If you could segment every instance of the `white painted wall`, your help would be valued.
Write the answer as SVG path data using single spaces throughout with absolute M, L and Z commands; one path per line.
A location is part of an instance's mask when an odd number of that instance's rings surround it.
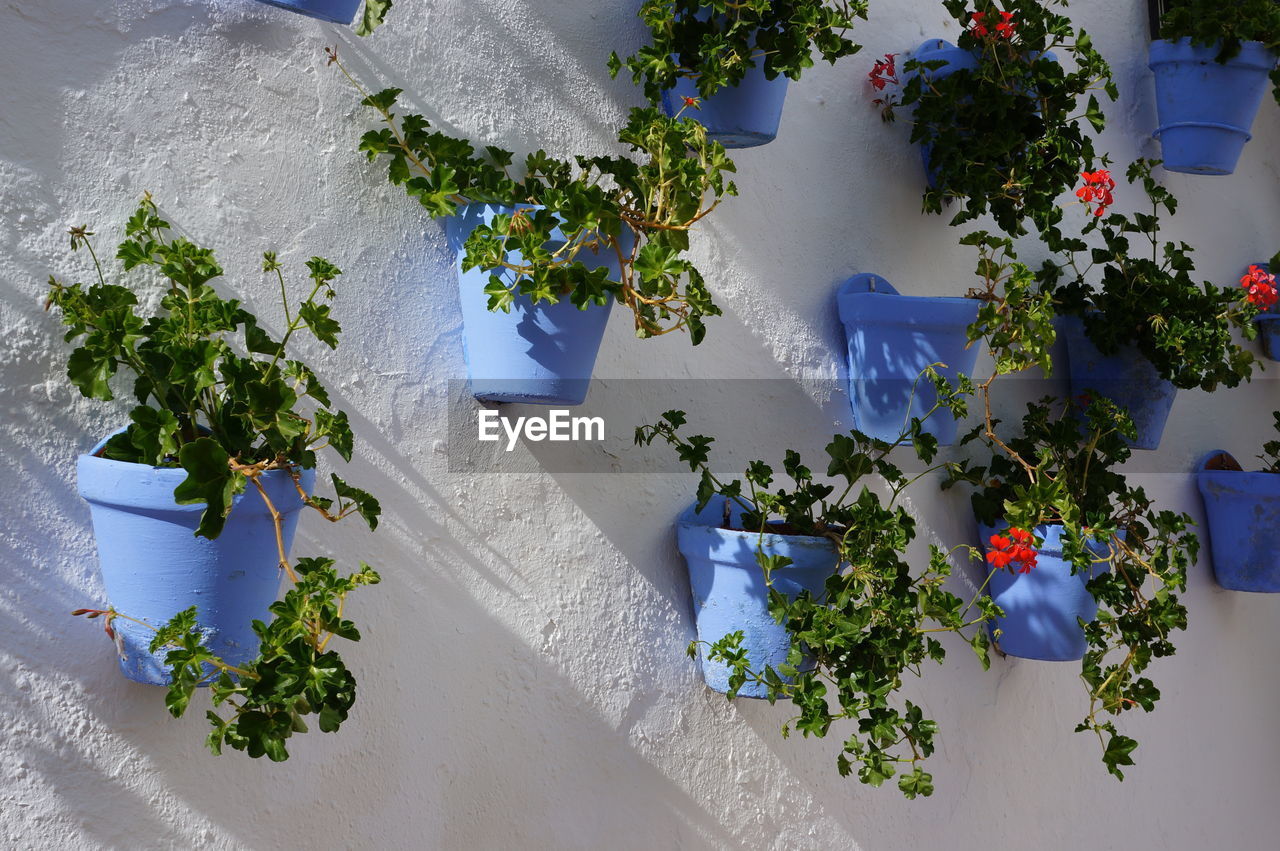
M 632 0 L 399 0 L 391 25 L 370 40 L 245 0 L 3 0 L 0 4 L 0 462 L 6 489 L 0 531 L 0 846 L 15 848 L 1068 848 L 1273 848 L 1279 827 L 1279 599 L 1218 591 L 1202 562 L 1186 597 L 1192 623 L 1175 656 L 1152 669 L 1165 697 L 1154 715 L 1124 719 L 1142 747 L 1124 785 L 1105 775 L 1094 741 L 1070 731 L 1085 709 L 1075 666 L 1006 660 L 984 675 L 965 647 L 909 690 L 942 725 L 934 797 L 913 802 L 835 775 L 836 741 L 781 740 L 786 709 L 708 693 L 683 651 L 692 634 L 687 585 L 670 520 L 691 498 L 685 475 L 451 475 L 445 441 L 447 379 L 463 375 L 455 289 L 438 227 L 353 155 L 365 117 L 320 50 L 336 40 L 357 69 L 414 92 L 413 104 L 448 128 L 521 150 L 605 151 L 636 91 L 606 75 L 604 56 L 640 43 Z M 362 689 L 355 713 L 339 735 L 298 738 L 285 765 L 205 753 L 200 708 L 179 722 L 166 716 L 157 690 L 122 680 L 102 635 L 67 612 L 102 600 L 86 507 L 74 493 L 74 456 L 121 420 L 121 408 L 81 400 L 63 381 L 59 325 L 41 310 L 45 277 L 85 271 L 65 249 L 67 226 L 91 223 L 108 246 L 142 190 L 152 190 L 181 229 L 218 250 L 231 288 L 279 326 L 274 297 L 254 258 L 273 247 L 295 267 L 320 252 L 347 270 L 338 304 L 347 330 L 339 353 L 307 349 L 356 422 L 363 442 L 352 478 L 383 497 L 385 524 L 375 535 L 305 524 L 296 549 L 371 560 L 387 581 L 352 601 L 367 639 L 348 653 Z M 857 34 L 867 51 L 793 84 L 778 142 L 737 156 L 743 196 L 726 204 L 696 241 L 695 254 L 726 312 L 697 351 L 680 338 L 635 342 L 624 315 L 615 312 L 597 376 L 829 379 L 839 375 L 842 343 L 830 293 L 852 271 L 880 271 L 907 294 L 962 294 L 974 261 L 942 219 L 919 216 L 920 169 L 904 123 L 882 128 L 863 80 L 873 57 L 956 32 L 934 0 L 879 2 Z M 1280 111 L 1268 100 L 1237 174 L 1219 179 L 1168 176 L 1184 207 L 1171 232 L 1195 244 L 1204 277 L 1231 284 L 1242 265 L 1280 247 Z M 1273 370 L 1249 387 L 1213 396 L 1183 392 L 1160 450 L 1133 462 L 1151 491 L 1172 508 L 1200 513 L 1189 468 L 1201 451 L 1220 445 L 1249 459 L 1267 436 L 1278 397 Z M 811 397 L 802 384 L 761 397 L 736 384 L 691 410 L 695 424 L 713 417 L 742 423 L 719 435 L 732 464 L 794 447 L 816 457 L 832 431 L 851 425 L 843 404 Z M 1071 8 L 1115 67 L 1122 95 L 1103 145 L 1121 163 L 1154 149 L 1144 4 L 1078 0 Z M 972 533 L 965 498 L 923 487 L 912 498 L 928 539 L 963 540 Z M 640 409 L 655 415 L 672 401 L 650 387 Z

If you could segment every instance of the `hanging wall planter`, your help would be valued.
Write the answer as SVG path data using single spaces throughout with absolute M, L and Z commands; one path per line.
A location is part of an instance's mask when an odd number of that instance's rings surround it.
M 762 64 L 748 70 L 738 86 L 726 86 L 707 98 L 701 98 L 694 81 L 687 77 L 680 77 L 673 89 L 663 90 L 662 105 L 667 115 L 674 116 L 683 111 L 683 116 L 693 118 L 707 127 L 707 135 L 727 148 L 747 148 L 767 144 L 775 138 L 778 132 L 788 86 L 788 78 L 781 75 L 770 81 L 766 78 Z M 699 108 L 686 107 L 686 98 L 698 100 Z
M 839 560 L 835 544 L 828 538 L 759 533 L 725 528 L 725 498 L 717 496 L 699 514 L 693 505 L 680 516 L 677 526 L 678 546 L 688 565 L 692 593 L 695 625 L 699 642 L 699 657 L 705 682 L 712 690 L 728 692 L 731 669 L 726 664 L 706 659 L 702 649 L 736 631 L 744 632 L 743 647 L 754 671 L 785 664 L 792 642 L 786 627 L 776 622 L 768 610 L 768 587 L 756 557 L 757 549 L 792 559 L 792 565 L 772 572 L 773 588 L 792 597 L 804 589 L 821 596 L 826 580 L 836 571 Z M 738 692 L 739 696 L 767 698 L 767 687 L 760 683 L 749 683 Z M 740 526 L 740 513 L 735 505 L 729 516 L 729 525 Z
M 668 116 L 691 117 L 706 127 L 708 137 L 728 148 L 744 148 L 767 144 L 777 135 L 789 79 L 797 79 L 818 58 L 834 64 L 839 58 L 856 54 L 861 47 L 848 37 L 857 19 L 867 19 L 866 5 L 825 0 L 789 0 L 785 3 L 713 3 L 708 0 L 635 0 L 638 16 L 649 30 L 650 42 L 628 58 L 610 57 L 610 72 L 615 76 L 625 67 L 651 103 L 660 104 Z M 670 56 L 670 62 L 657 61 L 656 57 Z
M 353 22 L 363 0 L 258 0 L 262 3 L 291 11 L 327 22 L 345 25 L 349 25 Z
M 838 312 L 846 334 L 850 398 L 855 428 L 867 435 L 890 442 L 897 442 L 913 417 L 922 417 L 938 402 L 933 383 L 919 377 L 922 370 L 934 363 L 946 364 L 937 371 L 953 383 L 957 373 L 971 374 L 977 359 L 977 346 L 968 345 L 967 328 L 976 320 L 980 304 L 976 299 L 952 297 L 912 297 L 899 295 L 886 279 L 866 273 L 851 277 L 837 289 Z M 958 426 L 948 411 L 940 409 L 923 421 L 923 430 L 945 445 L 955 442 Z
M 1149 66 L 1154 73 L 1159 126 L 1152 136 L 1160 140 L 1164 167 L 1171 171 L 1194 174 L 1225 175 L 1233 172 L 1244 147 L 1251 137 L 1250 128 L 1269 86 L 1268 76 L 1276 65 L 1276 56 L 1261 42 L 1245 41 L 1239 54 L 1223 63 L 1216 61 L 1220 48 L 1216 46 L 1193 46 L 1188 37 L 1176 41 L 1156 40 L 1151 43 Z
M 940 61 L 947 63 L 933 70 L 923 69 L 919 72 L 931 80 L 943 79 L 960 70 L 975 71 L 979 66 L 979 61 L 972 51 L 959 48 L 954 44 L 943 39 L 929 39 L 920 45 L 911 58 L 922 63 Z M 920 145 L 920 154 L 929 188 L 938 188 L 938 169 L 934 167 L 931 161 L 933 145 L 924 141 Z
M 1074 573 L 1072 564 L 1063 558 L 1061 537 L 1063 528 L 1060 524 L 1046 524 L 1036 528 L 1033 533 L 1044 542 L 1038 549 L 1036 565 L 1029 572 L 1021 573 L 1000 569 L 994 571 L 988 585 L 989 594 L 1004 613 L 1003 617 L 995 618 L 991 627 L 999 630 L 998 647 L 1007 655 L 1043 661 L 1070 661 L 1082 659 L 1087 645 L 1084 631 L 1077 619 L 1090 622 L 1096 617 L 1097 603 L 1085 586 L 1093 576 L 1109 571 L 1109 561 L 1095 562 L 1089 573 Z M 992 535 L 1004 533 L 1006 526 L 996 527 L 978 524 L 982 545 L 986 550 Z M 1100 559 L 1107 559 L 1108 548 L 1099 544 L 1090 544 L 1089 549 Z
M 1280 475 L 1270 472 L 1244 472 L 1231 454 L 1215 449 L 1201 458 L 1197 466 L 1197 483 L 1204 505 L 1211 548 L 1213 572 L 1218 585 L 1229 590 L 1274 593 L 1280 592 Z
M 77 484 L 80 495 L 89 503 L 103 581 L 111 607 L 160 628 L 179 612 L 195 605 L 207 646 L 232 665 L 247 663 L 258 654 L 258 639 L 252 628 L 253 620 L 270 621 L 269 607 L 278 597 L 282 578 L 273 520 L 260 494 L 251 486 L 236 497 L 222 533 L 215 540 L 194 536 L 206 504 L 176 504 L 173 491 L 189 474 L 182 468 L 161 468 L 98 457 L 106 438 L 77 460 Z M 148 648 L 155 631 L 119 617 L 112 626 L 119 636 L 120 664 L 123 675 L 136 682 L 164 685 L 171 681 L 162 650 L 153 654 Z M 291 544 L 303 503 L 288 471 L 276 470 L 261 475 L 271 501 L 285 518 L 282 528 L 286 550 Z M 302 471 L 302 485 L 310 494 L 315 480 L 315 470 Z
M 526 295 L 517 296 L 509 312 L 489 311 L 485 289 L 491 273 L 481 268 L 462 270 L 463 245 L 475 226 L 491 223 L 497 213 L 511 214 L 517 208 L 475 203 L 461 209 L 458 215 L 446 221 L 446 229 L 450 245 L 458 254 L 457 267 L 463 322 L 463 345 L 472 395 L 483 401 L 551 405 L 579 405 L 586 399 L 592 372 L 613 302 L 580 309 L 566 296 L 554 304 L 544 301 L 535 303 Z M 620 276 L 617 252 L 606 248 L 597 255 L 585 250 L 576 257 L 589 268 L 607 267 L 613 280 Z M 518 265 L 524 261 L 518 252 L 511 252 L 507 261 Z
M 1057 327 L 1067 343 L 1071 392 L 1073 397 L 1080 397 L 1094 391 L 1110 399 L 1129 413 L 1137 430 L 1137 438 L 1129 442 L 1135 449 L 1157 449 L 1178 389 L 1172 383 L 1161 378 L 1153 364 L 1134 346 L 1126 346 L 1114 355 L 1103 355 L 1085 334 L 1083 321 L 1079 317 L 1063 316 L 1058 321 Z

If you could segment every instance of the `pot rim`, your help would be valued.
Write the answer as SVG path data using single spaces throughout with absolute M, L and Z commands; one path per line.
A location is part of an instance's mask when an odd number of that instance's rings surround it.
M 1262 41 L 1244 41 L 1239 54 L 1223 63 L 1217 63 L 1215 58 L 1219 50 L 1218 46 L 1192 45 L 1190 37 L 1183 37 L 1177 40 L 1155 39 L 1150 44 L 1148 67 L 1153 69 L 1159 65 L 1187 63 L 1201 63 L 1210 62 L 1226 68 L 1247 69 L 1269 72 L 1275 67 L 1280 55 L 1270 50 Z

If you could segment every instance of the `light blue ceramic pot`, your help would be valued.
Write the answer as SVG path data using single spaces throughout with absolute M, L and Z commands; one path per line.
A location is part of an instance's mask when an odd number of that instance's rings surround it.
M 282 576 L 272 518 L 259 492 L 251 485 L 236 497 L 222 533 L 214 540 L 194 536 L 204 504 L 178 505 L 172 492 L 186 476 L 186 471 L 110 460 L 96 456 L 106 439 L 77 462 L 78 493 L 89 503 L 102 576 L 108 600 L 116 610 L 159 628 L 184 609 L 194 605 L 208 647 L 234 666 L 256 658 L 259 642 L 251 627 L 253 619 L 270 620 L 269 607 L 278 597 Z M 121 670 L 129 680 L 165 686 L 170 680 L 162 651 L 153 655 L 148 649 L 154 631 L 120 618 L 113 624 L 122 637 Z M 291 545 L 303 503 L 287 471 L 271 471 L 262 476 L 270 500 L 284 516 L 283 532 L 286 547 Z M 302 484 L 309 494 L 315 482 L 315 470 L 302 472 Z
M 680 516 L 677 525 L 678 546 L 689 568 L 697 640 L 711 644 L 738 630 L 745 632 L 742 645 L 755 672 L 786 663 L 791 644 L 789 633 L 768 611 L 768 587 L 755 557 L 759 545 L 766 553 L 790 557 L 794 564 L 773 573 L 774 589 L 793 597 L 805 590 L 821 597 L 826 580 L 836 572 L 839 561 L 835 544 L 827 538 L 770 534 L 763 535 L 723 528 L 725 498 L 716 496 L 700 514 L 693 505 Z M 700 646 L 699 657 L 705 681 L 710 688 L 723 693 L 728 691 L 731 669 L 722 663 L 706 659 Z M 767 688 L 749 683 L 737 693 L 742 697 L 767 698 Z M 740 513 L 735 507 L 730 516 L 731 525 L 740 525 Z
M 1085 334 L 1083 320 L 1073 316 L 1060 316 L 1055 326 L 1067 343 L 1071 392 L 1074 398 L 1095 392 L 1111 400 L 1129 413 L 1137 429 L 1137 438 L 1128 443 L 1138 449 L 1157 449 L 1177 392 L 1177 387 L 1161 377 L 1153 364 L 1134 346 L 1126 346 L 1113 355 L 1103 355 Z
M 1088 580 L 1109 570 L 1109 561 L 1095 562 L 1087 573 L 1073 573 L 1072 564 L 1063 558 L 1061 534 L 1064 528 L 1058 524 L 1046 524 L 1036 528 L 1033 533 L 1044 542 L 1039 548 L 1036 567 L 1027 573 L 1012 573 L 1007 569 L 995 570 L 988 585 L 988 593 L 1005 614 L 991 625 L 1001 631 L 998 641 L 1000 649 L 1008 655 L 1043 661 L 1070 661 L 1082 659 L 1087 647 L 1084 631 L 1078 621 L 1091 622 L 1096 617 L 1097 607 L 1095 599 L 1086 589 Z M 982 547 L 985 551 L 993 534 L 1003 534 L 1008 525 L 994 527 L 978 524 Z M 1100 559 L 1108 557 L 1108 547 L 1091 543 L 1088 548 Z
M 1216 61 L 1218 47 L 1191 46 L 1189 38 L 1176 41 L 1158 40 L 1151 43 L 1149 66 L 1154 74 L 1159 126 L 1152 135 L 1160 141 L 1164 167 L 1170 171 L 1208 175 L 1225 175 L 1233 172 L 1244 147 L 1251 137 L 1250 129 L 1269 86 L 1268 76 L 1275 67 L 1277 58 L 1262 42 L 1245 42 L 1239 55 L 1222 64 Z
M 481 269 L 462 270 L 463 244 L 478 224 L 490 224 L 497 213 L 511 214 L 517 207 L 473 203 L 445 222 L 450 245 L 457 253 L 458 282 L 463 321 L 463 345 L 472 395 L 483 401 L 575 406 L 584 402 L 613 301 L 579 310 L 566 296 L 554 304 L 546 302 L 533 303 L 527 296 L 518 296 L 509 312 L 490 311 L 484 289 L 491 273 Z M 604 248 L 597 254 L 584 250 L 577 257 L 588 268 L 608 267 L 610 277 L 616 281 L 620 274 L 616 251 Z M 512 263 L 524 262 L 518 251 L 511 254 Z
M 923 417 L 938 401 L 932 381 L 918 378 L 922 370 L 933 363 L 943 363 L 936 371 L 954 385 L 958 373 L 973 374 L 979 345 L 968 345 L 967 329 L 976 319 L 980 304 L 976 299 L 953 297 L 912 297 L 899 295 L 883 277 L 862 273 L 845 281 L 837 291 L 838 312 L 846 334 L 850 400 L 855 428 L 875 438 L 895 443 L 912 417 Z M 958 425 L 949 410 L 939 410 L 922 421 L 923 430 L 945 445 L 955 442 Z
M 1235 591 L 1280 593 L 1280 475 L 1263 472 L 1243 472 L 1237 469 L 1221 469 L 1216 460 L 1223 457 L 1236 467 L 1235 459 L 1220 449 L 1203 456 L 1197 466 L 1197 484 L 1204 503 L 1215 579 L 1221 587 Z
M 723 87 L 709 98 L 702 98 L 694 82 L 681 76 L 674 89 L 663 91 L 662 106 L 668 116 L 674 116 L 684 109 L 683 116 L 695 119 L 706 127 L 708 136 L 728 148 L 747 148 L 766 144 L 775 138 L 779 128 L 789 81 L 784 74 L 772 80 L 766 79 L 762 63 L 758 62 L 755 67 L 747 71 L 739 85 Z M 700 108 L 685 108 L 684 97 L 699 98 Z
M 349 25 L 353 22 L 363 0 L 258 0 L 262 3 L 291 11 L 324 21 L 338 24 Z

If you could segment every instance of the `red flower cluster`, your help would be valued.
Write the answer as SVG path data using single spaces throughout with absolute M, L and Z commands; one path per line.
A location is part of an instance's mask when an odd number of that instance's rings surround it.
M 1280 296 L 1277 290 L 1276 277 L 1257 265 L 1252 265 L 1245 276 L 1241 278 L 1241 285 L 1247 292 L 1247 300 L 1262 310 L 1266 310 L 1276 303 Z
M 1096 217 L 1101 217 L 1114 200 L 1112 192 L 1116 184 L 1109 171 L 1104 168 L 1094 172 L 1084 172 L 1080 174 L 1086 185 L 1077 190 L 1076 195 L 1086 205 L 1096 203 L 1097 207 L 1092 214 Z
M 696 109 L 700 109 L 700 103 L 697 97 L 684 96 L 683 99 L 684 107 L 691 107 Z
M 889 83 L 898 84 L 899 80 L 896 73 L 895 58 L 897 54 L 885 54 L 884 60 L 877 60 L 868 76 L 869 81 L 876 91 L 882 91 Z
M 980 38 L 988 38 L 994 30 L 995 38 L 1011 39 L 1015 33 L 1017 24 L 1014 20 L 1014 13 L 1005 11 L 993 12 L 985 14 L 976 12 L 971 14 L 970 19 L 971 24 L 970 32 Z M 998 15 L 999 21 L 994 20 Z
M 1019 573 L 1028 573 L 1036 566 L 1038 554 L 1033 545 L 1034 538 L 1031 532 L 1015 528 L 1010 528 L 1007 535 L 993 534 L 989 540 L 990 549 L 987 554 L 987 559 L 996 570 L 1017 565 Z

